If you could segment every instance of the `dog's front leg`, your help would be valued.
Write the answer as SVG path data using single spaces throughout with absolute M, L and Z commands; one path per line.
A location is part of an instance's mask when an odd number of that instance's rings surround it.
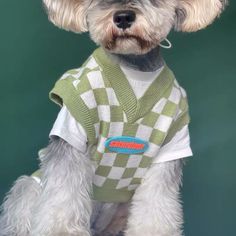
M 92 165 L 87 155 L 79 152 L 63 140 L 58 138 L 59 139 L 53 141 L 48 147 L 41 152 L 41 158 L 42 162 L 41 166 L 42 178 L 42 191 L 35 203 L 35 206 L 32 210 L 32 214 L 30 236 L 90 236 L 90 218 L 92 209 L 90 197 L 90 193 L 92 184 Z
M 182 230 L 183 218 L 182 209 L 179 198 L 179 189 L 181 184 L 182 170 L 182 160 L 173 161 L 157 164 L 153 164 L 146 174 L 145 178 L 143 182 L 136 191 L 136 192 L 133 198 L 131 209 L 125 236 L 178 236 L 182 235 Z

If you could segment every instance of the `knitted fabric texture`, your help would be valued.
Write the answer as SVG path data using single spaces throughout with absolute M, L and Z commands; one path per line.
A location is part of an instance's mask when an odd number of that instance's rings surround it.
M 113 63 L 103 49 L 99 48 L 91 55 L 81 68 L 68 71 L 62 77 L 56 84 L 49 97 L 55 102 L 61 106 L 65 104 L 67 108 L 74 117 L 83 127 L 87 134 L 88 140 L 88 144 L 94 147 L 91 155 L 91 159 L 96 161 L 97 165 L 94 176 L 93 185 L 93 199 L 106 202 L 125 202 L 131 199 L 136 189 L 140 184 L 146 172 L 151 165 L 154 158 L 158 158 L 158 153 L 161 146 L 170 141 L 175 134 L 184 126 L 189 123 L 188 105 L 185 92 L 176 81 L 172 72 L 166 65 L 160 74 L 153 82 L 141 98 L 137 99 L 130 85 L 118 64 Z M 126 136 L 141 139 L 148 143 L 148 148 L 144 153 L 134 154 L 128 154 L 110 151 L 105 145 L 107 140 L 119 136 Z

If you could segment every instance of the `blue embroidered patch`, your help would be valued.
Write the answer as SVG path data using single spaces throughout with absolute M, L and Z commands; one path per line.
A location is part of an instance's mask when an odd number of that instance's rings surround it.
M 134 154 L 143 153 L 147 150 L 149 146 L 148 142 L 145 141 L 141 139 L 135 137 L 123 136 L 117 136 L 115 137 L 109 138 L 105 143 L 105 147 L 108 148 L 109 151 L 114 152 L 125 154 Z

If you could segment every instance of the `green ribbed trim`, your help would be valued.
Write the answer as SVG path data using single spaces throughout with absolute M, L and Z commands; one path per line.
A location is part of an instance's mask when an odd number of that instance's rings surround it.
M 128 202 L 132 197 L 134 193 L 134 191 L 121 190 L 111 189 L 106 189 L 98 187 L 95 185 L 93 185 L 93 194 L 92 198 L 95 200 L 103 202 L 114 202 L 112 203 L 119 202 Z
M 32 174 L 30 175 L 36 177 L 41 178 L 41 172 L 42 171 L 38 170 L 36 171 Z
M 154 105 L 159 101 L 168 88 L 172 85 L 174 80 L 174 76 L 170 69 L 165 65 L 164 68 L 160 74 L 153 82 L 142 97 L 139 99 L 137 99 L 126 77 L 118 64 L 113 63 L 112 61 L 103 49 L 100 48 L 95 51 L 93 55 L 96 59 L 97 62 L 102 69 L 105 78 L 109 80 L 114 90 L 121 105 L 127 116 L 128 122 L 131 123 L 142 117 L 149 112 Z
M 89 144 L 94 144 L 96 141 L 95 129 L 92 122 L 91 115 L 89 110 L 79 95 L 77 91 L 74 87 L 72 81 L 75 79 L 74 78 L 68 79 L 59 80 L 49 95 L 50 99 L 61 106 L 65 104 L 74 118 L 81 124 L 86 131 L 86 132 L 88 139 Z
M 139 118 L 145 116 L 152 108 L 163 96 L 163 94 L 164 94 L 173 87 L 174 77 L 173 73 L 172 72 L 167 66 L 168 65 L 164 65 L 164 67 L 160 74 L 157 78 L 150 86 L 146 91 L 143 97 L 142 96 L 138 103 L 137 118 Z

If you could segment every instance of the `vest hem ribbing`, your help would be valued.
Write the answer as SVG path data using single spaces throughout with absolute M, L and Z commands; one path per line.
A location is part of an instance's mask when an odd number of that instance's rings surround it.
M 125 190 L 109 189 L 101 188 L 95 185 L 93 185 L 93 194 L 92 198 L 97 201 L 106 202 L 114 202 L 112 203 L 119 202 L 128 202 L 132 197 L 134 193 L 134 191 L 128 191 L 124 189 Z

